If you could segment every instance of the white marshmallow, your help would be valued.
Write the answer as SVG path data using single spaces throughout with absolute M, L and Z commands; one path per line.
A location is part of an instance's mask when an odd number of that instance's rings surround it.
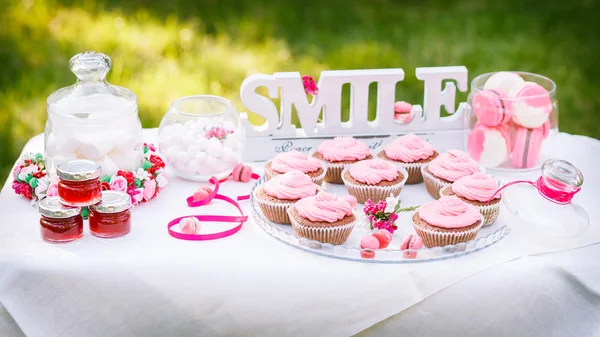
M 129 154 L 133 152 L 138 142 L 134 136 L 132 135 L 124 135 L 119 141 L 115 147 L 114 150 L 123 154 Z
M 228 137 L 223 143 L 223 147 L 226 148 L 228 148 L 234 151 L 236 151 L 238 146 L 238 142 L 236 139 L 232 139 Z
M 500 132 L 496 130 L 490 130 L 485 132 L 485 138 L 483 146 L 483 150 L 480 155 L 479 162 L 482 165 L 486 167 L 496 167 L 500 165 L 505 162 L 508 158 L 508 145 L 506 142 L 506 140 Z
M 533 129 L 542 126 L 548 119 L 549 114 L 547 109 L 542 108 L 544 107 L 537 108 L 530 106 L 523 100 L 518 100 L 513 107 L 513 116 L 512 118 L 514 122 L 524 127 Z
M 51 133 L 48 137 L 46 141 L 45 147 L 46 149 L 46 155 L 49 156 L 53 156 L 56 154 L 57 146 L 57 138 L 55 135 Z
M 181 152 L 181 148 L 179 146 L 175 145 L 173 147 L 173 144 L 170 148 L 169 146 L 165 152 L 166 159 L 171 163 L 172 163 L 176 162 L 177 158 L 177 155 Z
M 175 123 L 170 126 L 170 129 L 171 135 L 181 135 L 185 133 L 186 131 L 184 126 L 180 123 Z
M 114 151 L 110 151 L 107 155 L 118 167 L 118 168 L 122 170 L 133 171 L 138 169 L 141 165 L 142 160 L 140 151 L 136 151 L 129 154 L 124 154 Z
M 116 174 L 119 169 L 119 167 L 112 161 L 110 157 L 106 156 L 105 155 L 99 163 L 101 165 L 102 169 L 102 175 L 108 175 L 112 176 L 112 175 Z
M 239 161 L 237 153 L 233 150 L 229 148 L 225 147 L 224 149 L 223 147 L 223 152 L 221 158 L 224 161 L 230 163 L 236 163 L 236 165 Z
M 209 141 L 207 149 L 207 153 L 214 157 L 218 158 L 222 155 L 223 147 L 221 143 L 218 139 L 213 137 Z
M 67 134 L 62 134 L 60 135 L 56 135 L 56 146 L 55 150 L 56 150 L 55 154 L 62 156 L 69 156 L 74 155 L 81 146 L 81 142 L 77 139 Z
M 204 120 L 205 119 L 199 118 L 196 122 L 195 129 L 194 127 L 194 132 L 198 138 L 198 136 L 200 136 L 204 137 L 204 135 L 206 132 L 205 128 L 206 124 Z
M 184 136 L 182 138 L 183 146 L 187 148 L 188 147 L 194 144 L 196 144 L 196 138 L 195 138 L 193 133 L 191 132 L 186 132 Z

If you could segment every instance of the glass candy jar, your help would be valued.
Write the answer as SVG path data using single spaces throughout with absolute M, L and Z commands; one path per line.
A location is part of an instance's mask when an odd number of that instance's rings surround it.
M 197 181 L 208 181 L 211 176 L 216 176 L 219 180 L 229 176 L 234 166 L 242 161 L 245 133 L 240 117 L 232 103 L 228 100 L 217 96 L 199 95 L 179 98 L 172 103 L 168 111 L 161 121 L 159 129 L 159 150 L 164 156 L 169 167 L 173 170 L 175 174 L 185 179 Z
M 141 165 L 142 155 L 142 127 L 138 116 L 137 99 L 134 93 L 124 88 L 109 84 L 106 80 L 106 76 L 111 67 L 111 59 L 104 54 L 93 52 L 85 52 L 74 56 L 69 63 L 71 71 L 76 75 L 77 81 L 74 85 L 60 89 L 49 96 L 47 100 L 48 119 L 45 130 L 45 151 L 47 170 L 53 175 L 58 164 L 78 159 L 92 160 L 101 165 L 103 175 L 113 175 L 119 170 L 135 170 Z
M 471 83 L 471 91 L 468 98 L 470 108 L 468 113 L 471 129 L 468 135 L 466 145 L 470 156 L 491 171 L 534 171 L 539 169 L 542 162 L 551 157 L 551 143 L 558 131 L 558 106 L 555 82 L 541 75 L 523 72 L 495 72 L 477 76 Z

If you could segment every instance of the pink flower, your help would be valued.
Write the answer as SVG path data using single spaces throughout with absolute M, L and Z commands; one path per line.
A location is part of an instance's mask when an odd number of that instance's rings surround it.
M 168 182 L 166 172 L 163 171 L 159 172 L 161 173 L 157 172 L 158 174 L 155 178 L 159 188 L 162 188 L 166 186 Z
M 50 183 L 47 190 L 46 195 L 48 197 L 58 196 L 58 179 L 53 179 Z
M 395 222 L 398 218 L 398 214 L 394 213 L 391 213 L 388 218 L 388 220 L 393 221 L 391 222 Z
M 149 200 L 154 196 L 156 189 L 156 181 L 154 180 L 149 180 L 144 182 L 143 195 L 144 200 L 148 201 Z
M 363 209 L 364 213 L 368 215 L 368 214 L 372 213 L 374 206 L 373 202 L 369 199 L 364 203 L 364 207 Z
M 114 190 L 123 192 L 127 191 L 127 187 L 128 183 L 126 178 L 121 176 L 113 175 L 115 176 L 112 176 L 109 182 L 109 184 L 111 188 L 111 190 Z
M 139 204 L 143 199 L 143 189 L 141 188 L 137 188 L 132 196 L 132 200 L 133 204 Z
M 314 96 L 318 94 L 318 88 L 313 77 L 311 76 L 303 76 L 302 78 L 305 91 L 306 95 L 310 94 Z
M 18 164 L 17 166 L 15 166 L 12 172 L 13 178 L 13 179 L 17 179 L 18 173 L 20 172 L 21 168 Z

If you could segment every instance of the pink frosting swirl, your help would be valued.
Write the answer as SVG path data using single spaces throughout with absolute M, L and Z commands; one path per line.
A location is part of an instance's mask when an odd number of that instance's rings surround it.
M 314 222 L 318 222 L 323 221 L 332 223 L 352 214 L 353 208 L 352 204 L 347 200 L 340 198 L 333 194 L 324 191 L 320 191 L 314 196 L 304 198 L 295 203 L 295 207 L 299 215 Z
M 460 178 L 452 184 L 452 191 L 459 196 L 471 200 L 483 202 L 487 202 L 499 188 L 497 182 L 486 174 L 481 172 L 475 172 L 474 174 Z M 499 192 L 495 198 L 499 198 L 500 194 Z
M 320 161 L 314 157 L 310 157 L 301 152 L 294 150 L 287 152 L 283 152 L 276 155 L 271 163 L 271 170 L 281 173 L 286 173 L 295 170 L 301 171 L 303 173 L 307 173 L 317 171 L 322 165 Z
M 314 184 L 309 176 L 299 171 L 290 171 L 290 172 L 273 177 L 264 184 L 264 189 L 267 195 L 280 199 L 291 200 L 297 200 L 306 197 L 315 195 L 317 191 L 318 185 Z
M 362 160 L 370 155 L 370 150 L 368 146 L 352 137 L 336 137 L 331 140 L 326 140 L 319 146 L 318 151 L 323 157 L 325 160 L 333 162 L 352 160 Z
M 420 207 L 418 212 L 421 219 L 433 226 L 445 228 L 458 228 L 470 226 L 481 219 L 481 213 L 477 207 L 466 203 L 462 201 L 456 196 L 446 196 L 430 203 L 424 204 Z
M 428 168 L 433 175 L 451 182 L 453 182 L 461 178 L 472 174 L 480 170 L 479 164 L 468 156 L 465 152 L 458 150 L 450 150 L 431 161 Z
M 370 185 L 374 185 L 379 183 L 382 181 L 393 181 L 399 176 L 398 170 L 394 164 L 388 161 L 377 159 L 373 159 L 371 160 L 364 160 L 351 165 L 349 169 L 350 175 L 357 181 Z
M 391 143 L 385 146 L 384 150 L 387 157 L 399 161 L 409 163 L 429 158 L 435 153 L 433 146 L 419 137 L 411 133 L 406 135 L 405 135 L 398 138 Z

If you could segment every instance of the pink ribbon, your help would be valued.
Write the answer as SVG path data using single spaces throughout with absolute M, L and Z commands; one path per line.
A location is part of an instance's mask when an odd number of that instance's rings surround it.
M 186 199 L 188 206 L 192 208 L 206 205 L 215 199 L 224 201 L 233 205 L 240 212 L 241 216 L 209 215 L 196 215 L 179 217 L 169 222 L 167 227 L 169 235 L 175 238 L 184 240 L 203 241 L 221 239 L 232 235 L 238 232 L 242 227 L 243 223 L 247 221 L 248 217 L 243 211 L 238 203 L 234 200 L 224 195 L 218 194 L 219 187 L 221 182 L 225 182 L 228 178 L 219 181 L 216 177 L 211 177 L 209 182 L 214 185 L 214 188 L 210 195 L 205 199 L 194 201 L 192 195 Z M 188 217 L 193 217 L 201 221 L 233 223 L 239 222 L 238 225 L 230 229 L 220 232 L 208 234 L 188 234 L 177 232 L 171 229 L 173 226 L 178 225 L 181 220 Z M 250 194 L 246 195 L 237 196 L 237 201 L 247 200 L 250 198 Z M 252 173 L 252 179 L 259 179 L 260 177 L 257 173 Z

